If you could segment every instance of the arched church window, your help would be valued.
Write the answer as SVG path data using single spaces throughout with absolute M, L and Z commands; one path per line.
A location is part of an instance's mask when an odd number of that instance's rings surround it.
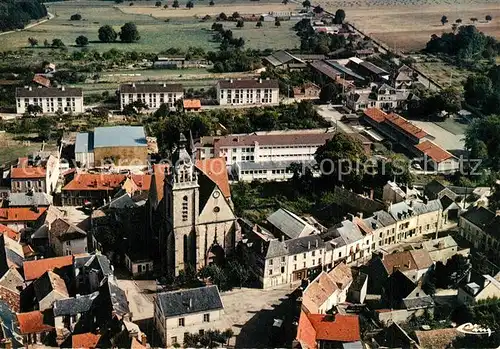
M 183 197 L 182 208 L 182 219 L 183 221 L 187 221 L 188 219 L 188 197 L 186 196 Z

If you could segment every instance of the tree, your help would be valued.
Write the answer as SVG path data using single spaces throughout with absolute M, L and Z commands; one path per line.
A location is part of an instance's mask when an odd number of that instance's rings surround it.
M 478 18 L 473 17 L 469 19 L 471 20 L 470 21 L 473 23 L 477 22 L 478 20 Z
M 113 28 L 109 25 L 105 25 L 101 27 L 100 27 L 98 31 L 98 37 L 101 42 L 113 42 L 117 39 L 117 34 Z
M 89 42 L 88 38 L 82 35 L 81 35 L 77 37 L 75 41 L 76 45 L 82 47 L 87 46 Z
M 218 20 L 225 21 L 228 19 L 227 15 L 223 12 L 221 12 L 217 17 Z
M 276 27 L 280 27 L 281 25 L 280 21 L 278 17 L 276 17 L 275 20 L 275 25 Z
M 262 27 L 262 21 L 259 20 L 256 24 L 256 27 L 260 27 L 258 28 Z
M 215 4 L 216 3 L 212 0 L 210 0 L 209 5 L 210 6 L 214 6 Z
M 311 2 L 309 0 L 305 0 L 302 2 L 302 6 L 305 8 L 309 9 L 311 6 Z
M 115 0 L 113 1 L 117 4 L 120 4 L 124 2 L 124 0 Z
M 241 19 L 240 18 L 237 22 L 237 23 L 236 27 L 239 28 L 240 28 L 244 27 L 244 21 Z
M 448 23 L 448 21 L 447 16 L 443 15 L 441 18 L 441 22 L 443 26 L 447 23 Z
M 456 32 L 458 28 L 458 24 L 454 23 L 452 25 L 452 32 L 454 33 Z
M 314 7 L 313 12 L 317 14 L 320 14 L 324 12 L 323 8 L 319 5 L 318 5 Z
M 129 6 L 133 6 L 134 4 L 135 3 L 131 2 L 130 1 Z
M 241 17 L 239 13 L 235 11 L 232 15 L 231 17 L 236 20 L 237 19 Z
M 71 14 L 70 20 L 75 21 L 81 20 L 82 18 L 83 17 L 79 14 L 73 14 L 72 16 Z
M 191 9 L 194 7 L 194 2 L 190 0 L 190 2 L 189 0 L 186 4 L 186 8 Z
M 489 22 L 492 20 L 492 16 L 490 15 L 486 15 L 485 18 L 486 21 Z
M 470 269 L 470 264 L 467 258 L 460 254 L 456 254 L 449 258 L 446 263 L 446 267 L 449 279 L 449 283 L 455 287 L 456 287 L 461 280 L 466 276 Z
M 178 8 L 180 7 L 179 2 L 178 0 L 174 0 L 172 6 L 174 8 Z
M 56 38 L 52 40 L 52 42 L 51 46 L 54 48 L 61 48 L 65 46 L 61 39 Z
M 500 170 L 500 116 L 492 115 L 485 118 L 474 120 L 469 126 L 466 131 L 465 144 L 466 148 L 477 153 L 480 153 L 485 167 L 490 167 L 495 171 Z M 486 148 L 488 157 L 484 158 L 484 148 Z
M 331 83 L 329 83 L 322 88 L 319 95 L 320 101 L 323 103 L 327 103 L 333 101 L 337 101 L 339 92 L 339 90 L 335 84 Z
M 162 7 L 165 9 L 169 8 L 168 7 L 168 4 L 166 4 Z
M 457 24 L 461 24 L 462 23 L 462 19 L 458 19 L 455 21 Z
M 236 281 L 240 288 L 241 288 L 246 281 L 247 281 L 250 276 L 250 273 L 247 267 L 243 265 L 236 261 L 230 261 L 229 264 L 229 270 L 234 281 L 235 280 Z
M 48 141 L 50 138 L 51 131 L 53 127 L 53 122 L 50 118 L 43 116 L 39 118 L 38 118 L 36 122 L 36 125 L 38 129 L 38 135 L 40 139 L 44 141 Z
M 131 22 L 129 22 L 124 24 L 121 28 L 120 34 L 120 38 L 122 42 L 131 43 L 139 40 L 140 38 L 138 30 L 135 24 Z
M 226 342 L 230 342 L 229 341 L 234 335 L 233 329 L 229 328 L 227 329 L 223 332 L 223 336 L 226 338 Z
M 290 0 L 282 0 L 282 4 L 287 5 L 289 1 Z
M 46 40 L 45 38 L 44 43 L 44 47 L 49 47 L 50 45 L 50 43 L 47 38 Z
M 29 104 L 26 109 L 26 111 L 28 114 L 28 115 L 36 117 L 36 116 L 38 113 L 42 113 L 43 111 L 42 107 L 39 105 L 37 105 Z
M 433 266 L 431 269 L 429 269 L 428 274 L 425 281 L 422 286 L 422 290 L 428 295 L 430 296 L 434 296 L 436 292 L 436 273 Z
M 36 38 L 30 37 L 29 36 L 28 41 L 32 48 L 33 47 L 38 45 L 38 40 Z
M 474 107 L 481 109 L 486 105 L 487 101 L 490 96 L 492 92 L 492 83 L 490 79 L 486 76 L 482 75 L 470 75 L 467 79 L 464 85 L 464 96 L 465 102 Z
M 145 103 L 140 100 L 137 100 L 124 106 L 123 110 L 123 114 L 129 116 L 140 114 L 143 109 L 148 109 L 148 107 Z
M 346 16 L 345 11 L 342 9 L 338 9 L 335 14 L 335 23 L 338 24 L 343 24 L 344 21 Z
M 155 3 L 155 7 L 161 7 L 162 5 L 161 1 L 156 1 Z

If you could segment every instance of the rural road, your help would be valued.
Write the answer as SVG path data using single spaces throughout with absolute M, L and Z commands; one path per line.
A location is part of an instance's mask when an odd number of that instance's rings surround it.
M 54 18 L 55 16 L 51 13 L 47 12 L 48 18 L 46 18 L 30 24 L 26 26 L 22 29 L 9 31 L 4 32 L 0 32 L 0 36 L 20 31 L 26 30 L 41 24 L 46 22 L 49 20 Z

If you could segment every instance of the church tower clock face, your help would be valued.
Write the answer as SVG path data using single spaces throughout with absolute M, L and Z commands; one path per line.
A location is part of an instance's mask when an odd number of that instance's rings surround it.
M 214 191 L 212 195 L 213 195 L 214 198 L 218 198 L 220 196 L 220 192 L 218 191 Z

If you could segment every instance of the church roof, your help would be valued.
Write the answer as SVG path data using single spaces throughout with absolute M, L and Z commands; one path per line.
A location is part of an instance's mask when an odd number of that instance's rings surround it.
M 215 183 L 218 186 L 224 197 L 228 198 L 231 196 L 228 176 L 226 164 L 224 158 L 210 158 L 212 159 L 198 160 L 196 162 L 196 168 L 199 170 Z

